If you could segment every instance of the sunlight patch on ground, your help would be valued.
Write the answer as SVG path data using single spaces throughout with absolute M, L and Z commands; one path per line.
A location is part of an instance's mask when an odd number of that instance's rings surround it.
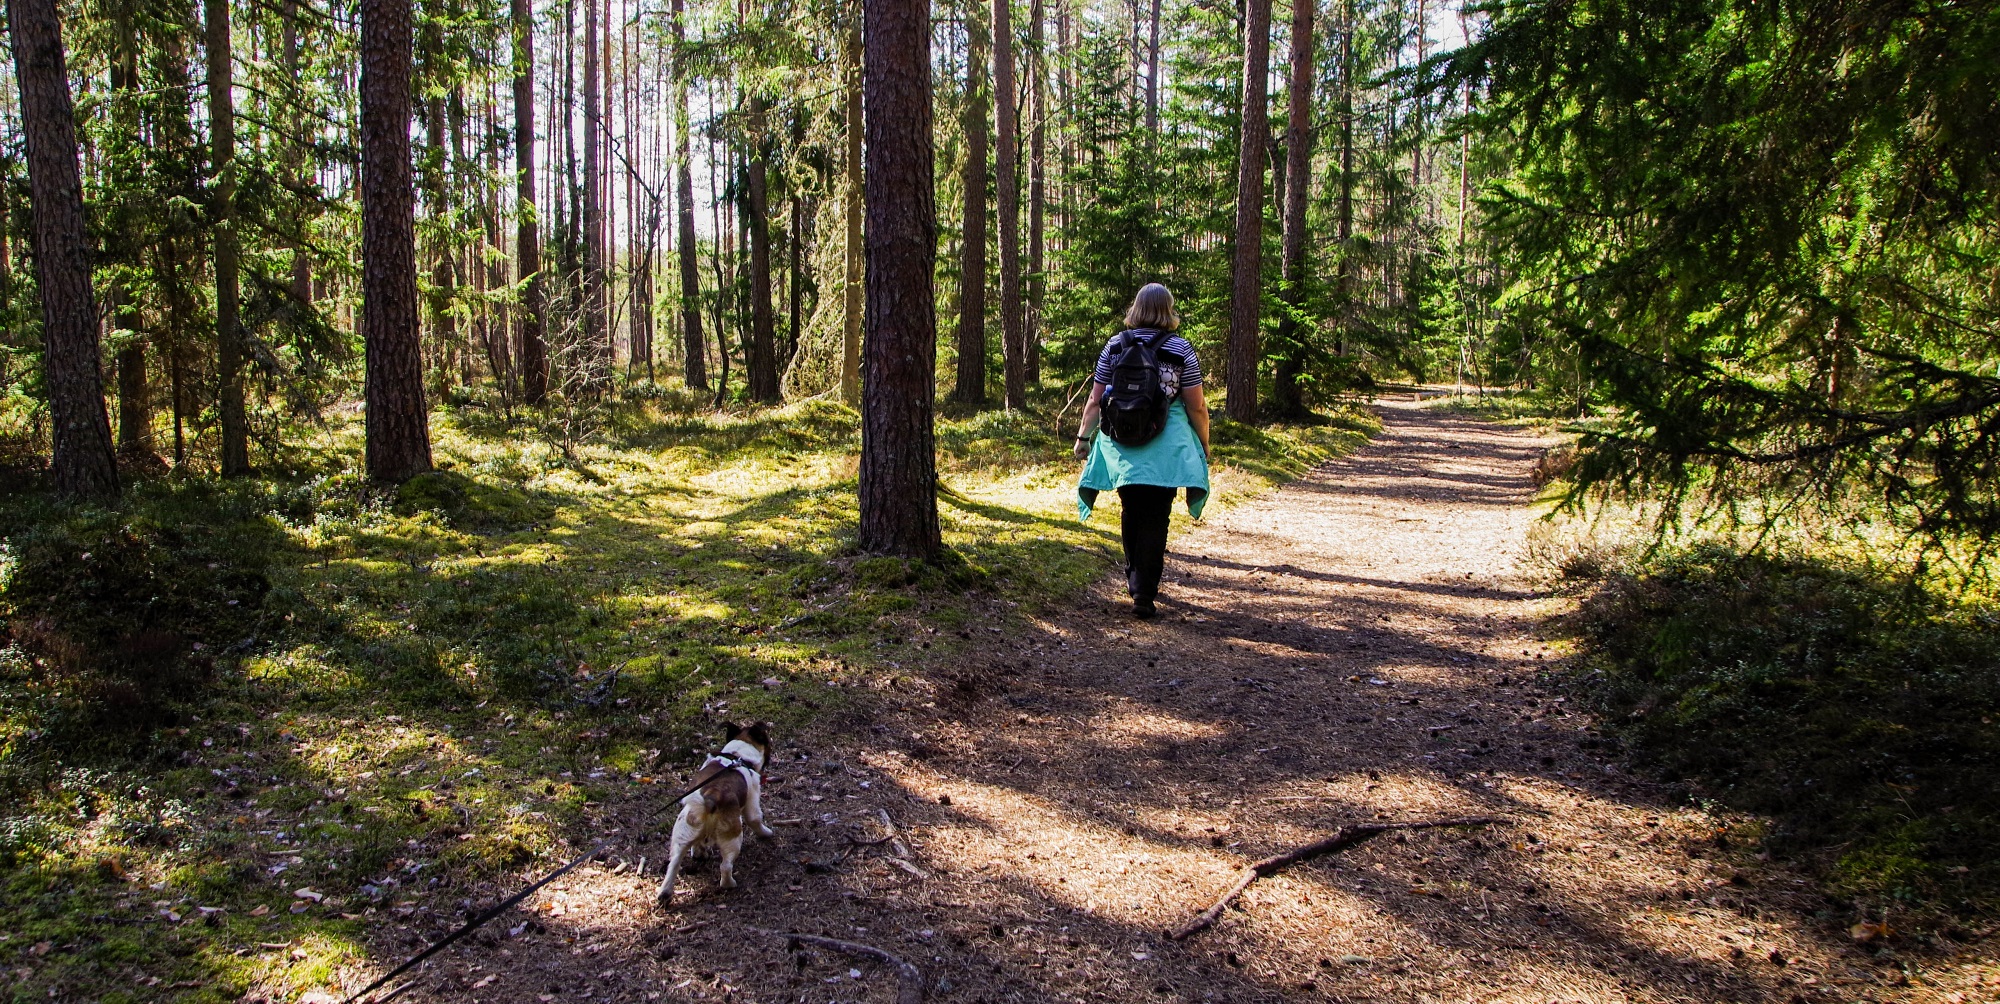
M 1028 883 L 1040 896 L 1112 922 L 1155 928 L 1209 888 L 1221 888 L 1235 872 L 1214 855 L 1135 837 L 1012 789 L 955 778 L 942 778 L 905 769 L 894 779 L 924 797 L 950 796 L 953 809 L 975 825 L 940 825 L 927 830 L 924 858 L 955 871 L 974 871 L 991 881 Z M 890 760 L 885 769 L 905 766 Z
M 1091 744 L 1127 749 L 1145 746 L 1160 741 L 1184 742 L 1219 738 L 1225 734 L 1224 730 L 1214 725 L 1124 703 L 1120 706 L 1101 712 L 1091 723 Z

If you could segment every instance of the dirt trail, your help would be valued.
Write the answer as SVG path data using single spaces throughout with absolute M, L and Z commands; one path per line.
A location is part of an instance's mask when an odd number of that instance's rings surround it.
M 1531 682 L 1549 653 L 1534 631 L 1558 607 L 1522 565 L 1535 459 L 1546 444 L 1523 433 L 1413 405 L 1384 405 L 1382 435 L 1365 449 L 1175 539 L 1158 621 L 1135 623 L 1109 583 L 1074 610 L 1014 635 L 973 628 L 973 654 L 928 670 L 941 687 L 837 746 L 782 751 L 770 790 L 773 816 L 798 821 L 746 852 L 738 891 L 716 891 L 712 861 L 696 862 L 671 913 L 649 906 L 662 840 L 643 820 L 661 806 L 611 807 L 625 859 L 650 855 L 647 878 L 601 868 L 561 885 L 520 935 L 459 951 L 413 999 L 503 1001 L 600 1000 L 891 1001 L 895 976 L 880 964 L 785 948 L 748 927 L 799 930 L 883 946 L 924 969 L 933 1001 L 1854 1001 L 1902 996 L 1880 969 L 1803 918 L 1818 904 L 1792 875 L 1715 849 L 1709 825 L 1666 790 L 1627 776 L 1578 712 Z M 1318 838 L 1344 822 L 1476 814 L 1511 816 L 1512 827 L 1393 836 L 1257 883 L 1213 929 L 1178 944 L 1160 934 L 1207 905 L 1249 861 Z M 903 842 L 878 839 L 886 810 Z

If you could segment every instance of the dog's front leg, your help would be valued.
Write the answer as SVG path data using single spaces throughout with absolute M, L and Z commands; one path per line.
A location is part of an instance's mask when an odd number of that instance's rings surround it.
M 679 872 L 689 849 L 700 836 L 700 828 L 691 821 L 690 817 L 695 810 L 689 807 L 677 820 L 672 834 L 670 855 L 656 901 L 663 907 L 670 904 Z

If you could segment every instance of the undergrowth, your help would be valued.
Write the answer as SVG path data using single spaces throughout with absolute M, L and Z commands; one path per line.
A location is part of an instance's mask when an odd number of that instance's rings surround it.
M 1947 929 L 2000 907 L 2000 725 L 2000 609 L 1983 595 L 1929 590 L 1920 581 L 1809 550 L 1790 556 L 1712 545 L 1663 550 L 1603 578 L 1574 619 L 1584 645 L 1578 681 L 1640 758 L 1668 778 L 1690 781 L 1702 798 L 1772 819 L 1762 850 L 1802 862 L 1819 874 L 1825 889 L 1865 920 L 1895 913 L 1896 923 Z
M 61 506 L 33 482 L 1 495 L 0 808 L 0 953 L 15 999 L 218 1001 L 278 997 L 329 984 L 390 922 L 414 948 L 596 834 L 605 803 L 644 797 L 685 776 L 726 719 L 769 719 L 780 737 L 836 733 L 868 711 L 864 690 L 905 688 L 904 652 L 974 645 L 967 627 L 1069 600 L 1117 556 L 1116 518 L 1077 523 L 1063 402 L 940 420 L 941 512 L 952 560 L 935 567 L 853 553 L 858 420 L 852 409 L 818 400 L 770 410 L 711 412 L 685 393 L 638 393 L 600 410 L 583 441 L 550 435 L 536 415 L 462 403 L 433 415 L 438 470 L 391 491 L 358 478 L 359 426 L 336 425 L 287 454 L 285 471 L 236 481 L 160 476 L 141 480 L 113 510 Z M 1216 422 L 1217 504 L 1257 492 L 1363 440 L 1371 428 L 1357 412 L 1310 425 L 1251 428 Z

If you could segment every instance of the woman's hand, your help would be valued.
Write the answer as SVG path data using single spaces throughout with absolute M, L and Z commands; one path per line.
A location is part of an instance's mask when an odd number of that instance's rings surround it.
M 1105 385 L 1094 381 L 1083 411 L 1073 449 L 1074 458 L 1082 459 L 1088 455 L 1101 420 L 1102 402 Z

